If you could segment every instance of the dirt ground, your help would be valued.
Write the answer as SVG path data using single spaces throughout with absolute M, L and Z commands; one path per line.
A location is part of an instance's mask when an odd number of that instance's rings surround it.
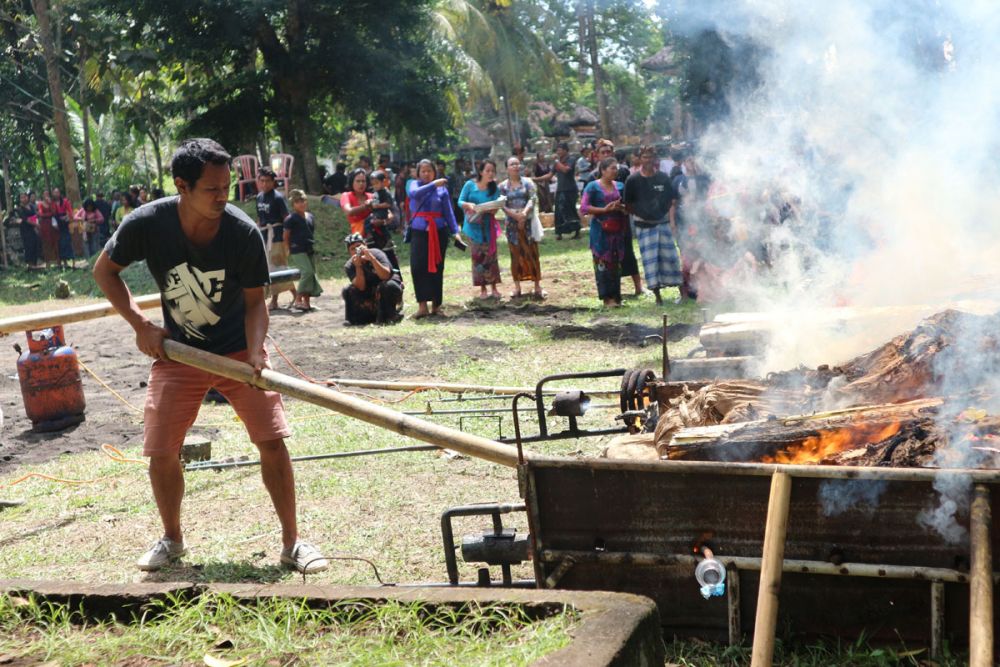
M 597 320 L 585 326 L 573 322 L 578 309 L 539 301 L 506 299 L 499 305 L 471 301 L 462 306 L 446 305 L 447 318 L 429 320 L 419 326 L 432 338 L 440 327 L 459 326 L 467 330 L 460 339 L 445 348 L 428 344 L 423 338 L 397 334 L 394 327 L 383 328 L 384 335 L 351 336 L 353 327 L 345 325 L 340 299 L 322 298 L 322 309 L 308 314 L 281 309 L 272 312 L 270 331 L 276 342 L 304 373 L 314 378 L 345 377 L 368 379 L 432 381 L 438 378 L 434 370 L 445 367 L 457 354 L 475 360 L 487 360 L 509 348 L 503 342 L 477 337 L 473 328 L 480 323 L 517 323 L 549 328 L 554 339 L 593 340 L 632 346 L 642 345 L 644 336 L 659 333 L 659 327 L 630 323 L 622 324 Z M 16 370 L 17 354 L 12 350 L 0 360 L 0 402 L 6 422 L 0 436 L 0 475 L 22 466 L 44 462 L 63 454 L 97 450 L 104 442 L 119 447 L 141 441 L 141 413 L 150 361 L 136 349 L 131 328 L 119 317 L 110 317 L 67 325 L 65 335 L 83 363 L 137 409 L 130 408 L 85 372 L 81 372 L 87 404 L 85 422 L 57 433 L 34 433 L 25 413 Z M 671 325 L 668 338 L 676 340 L 696 332 L 695 325 Z M 294 373 L 269 345 L 274 369 L 290 374 Z M 0 343 L 26 345 L 22 334 L 0 337 Z M 289 300 L 288 295 L 281 295 L 282 304 Z

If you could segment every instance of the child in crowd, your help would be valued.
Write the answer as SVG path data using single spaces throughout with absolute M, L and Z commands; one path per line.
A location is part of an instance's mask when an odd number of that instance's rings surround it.
M 289 193 L 289 200 L 292 206 L 292 213 L 285 219 L 283 241 L 288 257 L 289 267 L 300 270 L 300 279 L 296 289 L 297 297 L 291 307 L 308 312 L 316 309 L 311 305 L 310 298 L 320 296 L 323 291 L 317 278 L 314 257 L 314 233 L 315 225 L 313 215 L 307 211 L 308 205 L 305 193 L 296 188 Z
M 82 208 L 78 210 L 74 218 L 82 234 L 80 251 L 76 256 L 88 258 L 98 253 L 101 248 L 99 231 L 104 222 L 104 215 L 97 209 L 95 201 L 89 198 L 84 201 Z M 77 234 L 73 233 L 74 247 L 77 242 Z M 75 246 L 74 251 L 78 251 Z
M 388 258 L 394 269 L 399 270 L 399 263 L 395 253 L 395 247 L 390 233 L 399 227 L 399 215 L 392 195 L 387 188 L 388 177 L 382 170 L 377 170 L 370 175 L 371 183 L 373 190 L 371 204 L 372 214 L 364 221 L 364 236 L 366 245 L 370 248 L 376 248 L 382 250 Z

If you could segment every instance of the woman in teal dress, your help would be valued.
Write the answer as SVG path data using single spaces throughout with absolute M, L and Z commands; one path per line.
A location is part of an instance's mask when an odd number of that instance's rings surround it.
M 601 160 L 598 166 L 599 178 L 591 182 L 585 187 L 581 207 L 581 213 L 591 215 L 589 235 L 598 294 L 605 306 L 616 307 L 621 305 L 621 277 L 622 265 L 625 255 L 625 230 L 628 220 L 622 198 L 623 184 L 617 181 L 618 166 L 615 158 L 609 157 Z
M 497 240 L 500 235 L 500 228 L 495 216 L 495 211 L 476 212 L 477 206 L 500 198 L 499 189 L 495 180 L 496 166 L 492 160 L 486 159 L 478 167 L 475 178 L 466 182 L 457 201 L 465 213 L 462 231 L 470 240 L 473 285 L 481 288 L 479 298 L 501 298 L 497 286 L 501 281 L 497 253 Z

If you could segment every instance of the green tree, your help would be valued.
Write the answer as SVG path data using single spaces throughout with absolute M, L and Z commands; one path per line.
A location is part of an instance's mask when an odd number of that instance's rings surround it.
M 419 131 L 439 131 L 448 121 L 440 91 L 447 84 L 424 38 L 430 18 L 426 2 L 399 0 L 376 2 L 368 0 L 288 0 L 283 3 L 248 2 L 244 0 L 178 0 L 167 4 L 157 0 L 108 0 L 118 15 L 130 21 L 130 36 L 134 44 L 161 44 L 160 53 L 174 62 L 225 75 L 247 70 L 248 50 L 259 52 L 267 85 L 266 101 L 286 151 L 295 155 L 307 190 L 318 191 L 320 186 L 315 147 L 314 111 L 321 107 L 342 109 L 352 114 L 371 111 L 386 128 L 407 127 Z M 216 74 L 213 80 L 216 100 L 229 106 L 238 93 L 234 82 Z M 218 105 L 210 104 L 192 114 L 211 114 Z

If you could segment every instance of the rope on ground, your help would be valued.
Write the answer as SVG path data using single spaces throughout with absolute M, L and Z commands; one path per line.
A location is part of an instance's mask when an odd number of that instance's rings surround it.
M 144 414 L 144 410 L 136 406 L 125 398 L 100 377 L 81 360 L 78 355 L 77 362 L 80 367 L 90 375 L 98 384 L 109 392 L 122 403 L 132 410 L 139 414 Z M 223 422 L 221 423 L 195 424 L 191 427 L 210 428 L 219 428 L 230 424 Z M 240 422 L 239 416 L 234 414 L 233 421 Z
M 389 400 L 380 398 L 367 393 L 353 390 L 342 389 L 337 383 L 329 380 L 318 380 L 306 374 L 293 362 L 289 358 L 270 334 L 265 335 L 270 341 L 278 355 L 288 364 L 291 369 L 303 379 L 310 383 L 333 388 L 342 393 L 360 396 L 370 401 L 385 404 L 394 404 L 401 403 L 420 392 L 425 391 L 432 390 L 432 387 L 419 387 L 406 393 L 404 396 L 398 399 Z
M 119 474 L 110 475 L 89 479 L 68 479 L 42 473 L 34 472 L 30 472 L 5 485 L 0 485 L 0 488 L 7 488 L 12 487 L 33 478 L 37 478 L 58 483 L 72 485 L 81 485 L 94 483 L 111 479 Z M 148 465 L 145 460 L 126 457 L 122 452 L 112 445 L 106 443 L 101 445 L 101 451 L 113 461 L 120 463 L 136 463 Z

